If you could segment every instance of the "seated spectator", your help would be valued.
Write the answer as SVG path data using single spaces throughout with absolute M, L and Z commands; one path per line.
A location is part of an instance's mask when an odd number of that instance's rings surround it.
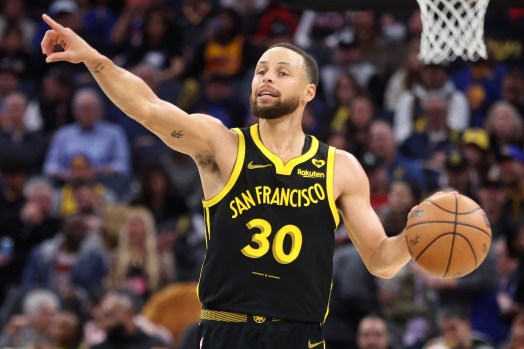
M 154 292 L 174 281 L 175 275 L 175 264 L 171 248 L 173 241 L 163 239 L 161 244 L 157 239 L 157 234 L 152 214 L 144 207 L 133 207 L 128 210 L 126 220 L 120 231 L 118 242 L 109 274 L 108 282 L 111 287 L 129 289 L 136 295 L 145 300 Z
M 484 335 L 473 330 L 470 318 L 470 314 L 465 310 L 458 307 L 442 308 L 437 315 L 437 323 L 441 337 L 433 338 L 427 342 L 424 349 L 439 349 L 443 348 L 456 349 L 495 349 L 489 338 Z
M 121 292 L 110 292 L 103 296 L 100 306 L 99 323 L 101 328 L 106 334 L 105 340 L 98 344 L 91 346 L 92 349 L 139 349 L 162 348 L 168 348 L 170 345 L 158 337 L 150 335 L 145 332 L 136 324 L 135 319 L 136 312 L 134 308 L 133 300 L 129 296 Z
M 508 200 L 506 204 L 506 208 L 513 219 L 517 220 L 521 219 L 524 211 L 524 151 L 521 146 L 515 145 L 508 145 L 500 148 L 499 151 L 497 163 L 500 170 L 500 178 L 506 187 L 506 192 Z
M 112 204 L 116 202 L 116 196 L 114 192 L 101 183 L 97 183 L 95 179 L 95 172 L 88 157 L 82 154 L 77 154 L 71 160 L 66 182 L 60 186 L 55 199 L 55 210 L 60 216 L 64 217 L 82 211 L 91 211 L 86 213 L 97 214 L 106 204 Z M 91 208 L 85 207 L 79 208 L 83 205 L 77 201 L 78 194 L 82 187 L 86 187 L 92 190 L 92 195 L 91 200 L 83 201 L 84 204 L 91 206 Z
M 386 321 L 380 315 L 370 314 L 361 319 L 358 325 L 357 340 L 357 349 L 391 349 L 391 345 L 389 332 Z
M 99 247 L 90 241 L 93 237 L 88 235 L 88 226 L 81 215 L 71 215 L 64 220 L 62 231 L 53 238 L 42 243 L 33 250 L 23 273 L 22 282 L 24 286 L 46 286 L 58 291 L 62 298 L 73 299 L 81 297 L 87 292 L 101 288 L 107 269 L 106 257 Z
M 377 213 L 384 227 L 387 236 L 395 236 L 401 233 L 406 226 L 408 214 L 412 208 L 420 202 L 421 198 L 421 194 L 418 186 L 406 181 L 396 180 L 390 186 L 389 192 L 387 196 L 389 202 L 377 212 Z
M 54 136 L 47 154 L 43 170 L 46 175 L 62 182 L 67 179 L 69 165 L 73 157 L 81 152 L 91 160 L 97 181 L 103 183 L 120 195 L 126 192 L 131 169 L 129 147 L 123 131 L 120 127 L 102 120 L 103 104 L 101 97 L 96 90 L 89 88 L 83 88 L 75 93 L 73 101 L 73 110 L 76 122 L 74 124 L 61 127 Z
M 0 348 L 13 347 L 20 348 L 39 347 L 50 343 L 49 324 L 60 307 L 60 300 L 54 293 L 48 290 L 39 289 L 35 289 L 28 292 L 23 300 L 23 314 L 14 314 L 9 320 L 6 326 L 4 327 L 0 336 Z
M 54 315 L 49 326 L 49 344 L 44 345 L 42 349 L 87 349 L 83 342 L 83 323 L 80 315 L 72 311 L 66 310 L 61 310 Z
M 174 229 L 179 218 L 189 215 L 189 210 L 184 196 L 178 194 L 171 182 L 169 175 L 164 167 L 158 163 L 151 163 L 142 174 L 140 180 L 140 188 L 130 203 L 132 205 L 138 205 L 146 207 L 153 215 L 155 223 L 161 233 L 166 229 Z
M 492 166 L 494 161 L 494 154 L 490 153 L 490 143 L 488 134 L 483 128 L 468 128 L 463 132 L 460 145 L 460 149 L 468 162 L 470 168 L 473 187 L 478 187 L 479 184 L 482 177 L 486 175 Z
M 426 190 L 426 182 L 420 165 L 414 161 L 403 156 L 399 153 L 395 141 L 391 125 L 385 121 L 381 120 L 375 120 L 370 127 L 369 150 L 382 164 L 388 173 L 390 184 L 393 180 L 400 179 L 407 180 L 417 184 L 423 192 Z
M 30 131 L 26 126 L 24 117 L 28 104 L 27 96 L 22 91 L 14 91 L 5 96 L 4 105 L 1 114 L 1 121 L 2 127 L 0 130 L 0 165 L 11 157 L 15 157 L 21 159 L 30 166 L 28 170 L 30 174 L 35 174 L 40 172 L 44 159 L 48 143 L 46 137 L 38 131 Z
M 500 147 L 515 144 L 522 146 L 524 143 L 524 120 L 523 115 L 520 115 L 517 109 L 508 102 L 502 101 L 498 101 L 493 104 L 488 111 L 485 122 L 484 127 L 490 138 L 490 147 L 492 152 L 496 153 Z
M 354 99 L 363 93 L 362 89 L 356 79 L 348 72 L 344 72 L 337 79 L 334 89 L 334 105 L 328 108 L 326 115 L 326 123 L 331 131 L 338 131 L 342 130 L 344 123 L 351 118 L 351 104 Z
M 397 102 L 393 118 L 394 131 L 395 139 L 399 144 L 406 140 L 412 132 L 422 130 L 425 123 L 425 116 L 423 112 L 423 103 L 428 94 L 438 94 L 448 100 L 446 124 L 452 130 L 463 131 L 469 124 L 469 108 L 466 97 L 462 92 L 456 89 L 448 74 L 446 65 L 427 64 L 422 67 L 420 74 L 420 82 L 415 84 L 411 89 L 401 94 Z
M 451 149 L 445 153 L 445 157 L 442 176 L 439 179 L 441 186 L 452 188 L 462 194 L 477 200 L 478 189 L 478 185 L 476 186 L 474 181 L 476 179 L 473 175 L 474 173 L 463 153 L 458 149 Z
M 506 101 L 512 104 L 518 111 L 520 115 L 524 115 L 524 77 L 522 73 L 518 69 L 514 69 L 509 72 L 502 78 L 501 89 L 501 98 Z

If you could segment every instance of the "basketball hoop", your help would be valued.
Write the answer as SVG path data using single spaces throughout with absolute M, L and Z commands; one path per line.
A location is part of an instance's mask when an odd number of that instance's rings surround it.
M 422 24 L 422 31 L 419 58 L 426 64 L 432 63 L 437 64 L 452 61 L 459 57 L 465 60 L 475 61 L 481 58 L 487 58 L 487 54 L 484 39 L 484 20 L 489 0 L 417 0 L 420 8 Z

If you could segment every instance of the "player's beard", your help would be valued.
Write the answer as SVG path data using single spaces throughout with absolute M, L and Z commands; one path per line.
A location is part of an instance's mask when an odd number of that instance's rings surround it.
M 300 99 L 297 97 L 290 97 L 286 99 L 282 99 L 278 98 L 276 102 L 270 105 L 262 106 L 257 102 L 257 97 L 252 95 L 250 98 L 250 104 L 251 110 L 254 116 L 261 119 L 277 119 L 289 114 L 293 112 L 298 108 Z

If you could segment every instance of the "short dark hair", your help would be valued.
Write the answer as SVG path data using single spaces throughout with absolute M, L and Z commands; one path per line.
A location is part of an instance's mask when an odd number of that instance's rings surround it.
M 319 82 L 319 69 L 317 64 L 313 57 L 306 52 L 300 48 L 292 44 L 288 43 L 278 43 L 271 46 L 268 50 L 276 47 L 280 47 L 288 49 L 298 54 L 303 57 L 306 71 L 306 74 L 308 78 L 308 82 L 313 84 L 317 86 Z

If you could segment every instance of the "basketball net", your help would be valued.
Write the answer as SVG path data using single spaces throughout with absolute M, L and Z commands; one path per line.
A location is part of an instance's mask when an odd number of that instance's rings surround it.
M 488 58 L 484 41 L 484 20 L 489 0 L 417 0 L 421 11 L 422 27 L 421 44 L 419 58 L 426 64 L 433 63 L 437 64 L 452 61 L 459 57 L 465 60 L 475 61 L 481 58 Z

